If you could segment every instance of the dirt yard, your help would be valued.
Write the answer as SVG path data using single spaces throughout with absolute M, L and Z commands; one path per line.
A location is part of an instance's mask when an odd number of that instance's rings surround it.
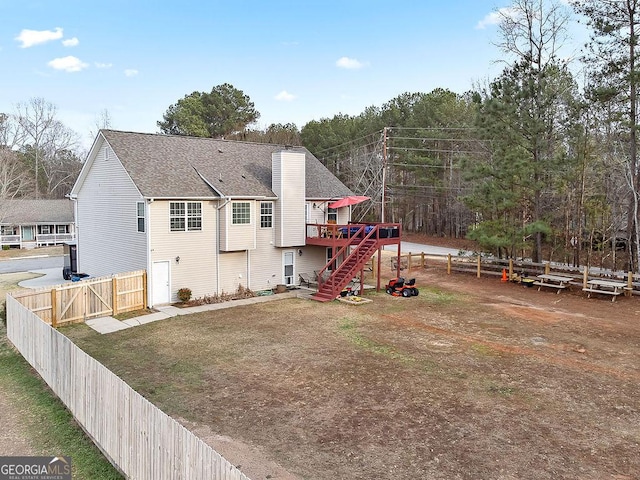
M 467 274 L 446 275 L 441 267 L 432 266 L 415 275 L 421 295 L 407 299 L 382 293 L 366 295 L 374 302 L 358 306 L 339 303 L 319 304 L 306 300 L 287 300 L 182 317 L 101 336 L 81 325 L 63 331 L 170 415 L 180 419 L 252 478 L 365 479 L 635 479 L 640 478 L 640 298 L 583 298 L 580 292 L 539 291 L 493 278 L 479 279 Z

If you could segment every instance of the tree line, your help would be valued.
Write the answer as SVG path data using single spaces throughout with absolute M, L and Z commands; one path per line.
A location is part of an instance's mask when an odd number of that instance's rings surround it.
M 461 95 L 442 87 L 427 93 L 403 93 L 380 106 L 367 107 L 360 115 L 343 115 L 310 121 L 299 130 L 295 124 L 273 124 L 263 130 L 253 128 L 260 115 L 248 95 L 229 84 L 216 85 L 210 92 L 193 92 L 171 105 L 157 124 L 161 133 L 210 137 L 305 146 L 356 193 L 370 195 L 374 201 L 355 212 L 362 219 L 402 222 L 406 231 L 472 238 L 485 250 L 501 255 L 530 257 L 535 261 L 549 259 L 569 262 L 606 263 L 637 270 L 640 253 L 640 165 L 638 161 L 638 87 L 640 80 L 636 56 L 638 45 L 638 0 L 570 0 L 570 6 L 550 0 L 514 0 L 509 8 L 497 11 L 500 21 L 496 44 L 505 55 L 505 67 L 497 77 Z M 19 107 L 14 116 L 0 115 L 1 198 L 32 195 L 53 198 L 67 194 L 81 165 L 72 134 L 54 118 L 55 109 L 39 98 Z M 576 79 L 576 63 L 571 64 L 561 55 L 571 13 L 571 7 L 592 33 L 580 60 L 581 76 Z

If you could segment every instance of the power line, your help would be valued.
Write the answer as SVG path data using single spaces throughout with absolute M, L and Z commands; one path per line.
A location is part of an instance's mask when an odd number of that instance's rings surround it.
M 423 152 L 444 153 L 459 153 L 476 154 L 483 153 L 477 150 L 469 150 L 447 149 L 449 150 L 441 149 L 418 148 L 400 147 L 396 147 L 390 146 L 388 150 L 403 151 L 419 151 Z
M 395 140 L 418 140 L 435 141 L 433 142 L 441 141 L 464 142 L 475 142 L 484 143 L 487 141 L 480 139 L 450 138 L 428 137 L 399 137 L 393 136 L 392 139 Z
M 351 144 L 368 137 L 374 135 L 379 134 L 383 131 L 380 130 L 363 136 L 343 143 L 338 145 L 327 148 L 323 150 L 318 150 L 320 151 L 316 152 L 316 156 L 324 152 L 339 148 L 343 146 Z

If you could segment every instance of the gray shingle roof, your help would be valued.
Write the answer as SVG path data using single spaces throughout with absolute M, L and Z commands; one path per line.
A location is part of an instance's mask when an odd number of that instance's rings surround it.
M 24 225 L 47 224 L 70 224 L 74 222 L 73 202 L 66 199 L 58 200 L 30 199 L 19 199 L 17 200 L 4 200 L 0 201 L 0 223 L 7 225 Z
M 272 153 L 286 148 L 282 145 L 266 144 L 205 138 L 138 133 L 109 130 L 100 130 L 142 194 L 147 197 L 166 198 L 177 197 L 181 198 L 218 196 L 206 183 L 212 184 L 223 196 L 246 197 L 273 197 L 271 173 L 272 167 Z M 343 184 L 304 147 L 293 147 L 292 150 L 305 153 L 306 159 L 306 198 L 329 199 L 352 195 L 351 191 Z

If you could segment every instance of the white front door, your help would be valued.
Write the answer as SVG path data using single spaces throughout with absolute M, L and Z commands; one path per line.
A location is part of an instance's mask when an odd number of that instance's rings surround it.
M 163 261 L 161 262 L 154 262 L 152 267 L 153 269 L 152 273 L 153 305 L 165 304 L 170 303 L 170 293 L 169 270 L 169 261 Z
M 294 275 L 294 257 L 295 259 L 294 251 L 288 251 L 283 253 L 283 284 L 288 285 L 293 285 L 295 280 Z

